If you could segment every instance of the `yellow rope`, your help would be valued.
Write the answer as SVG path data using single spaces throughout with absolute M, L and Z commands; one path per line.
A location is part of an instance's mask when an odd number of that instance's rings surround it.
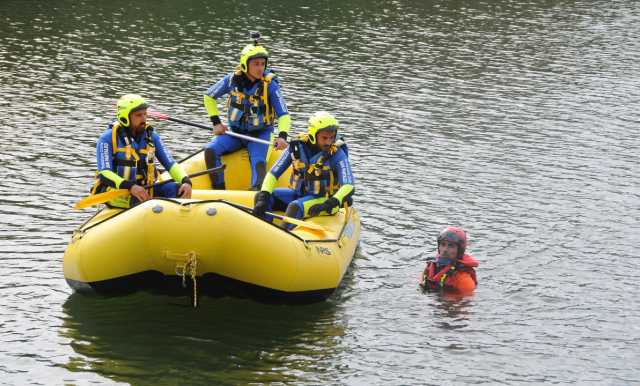
M 189 252 L 186 257 L 186 261 L 182 264 L 176 264 L 176 272 L 182 275 L 182 285 L 185 289 L 187 286 L 186 280 L 188 275 L 190 277 L 193 283 L 193 307 L 196 308 L 198 304 L 197 289 L 197 256 L 195 252 Z

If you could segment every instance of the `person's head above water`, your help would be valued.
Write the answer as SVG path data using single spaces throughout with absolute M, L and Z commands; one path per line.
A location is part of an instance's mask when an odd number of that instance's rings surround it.
M 460 259 L 464 255 L 467 244 L 467 239 L 466 232 L 461 228 L 452 226 L 448 226 L 441 231 L 437 238 L 437 252 L 436 257 L 438 264 L 443 265 L 449 264 Z

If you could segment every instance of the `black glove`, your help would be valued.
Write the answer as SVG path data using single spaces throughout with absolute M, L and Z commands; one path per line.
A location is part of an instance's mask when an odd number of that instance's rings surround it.
M 327 212 L 325 213 L 331 214 L 331 212 L 335 207 L 339 206 L 339 202 L 335 197 L 330 197 L 321 204 L 312 205 L 307 213 L 311 216 L 315 216 L 319 215 L 323 211 Z
M 271 198 L 271 193 L 264 191 L 259 191 L 255 196 L 253 212 L 257 217 L 264 217 L 265 213 L 269 206 Z

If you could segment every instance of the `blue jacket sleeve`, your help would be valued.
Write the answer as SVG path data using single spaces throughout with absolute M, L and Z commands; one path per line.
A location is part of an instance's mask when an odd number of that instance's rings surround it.
M 268 85 L 269 102 L 274 109 L 276 114 L 276 117 L 280 117 L 284 115 L 289 114 L 287 106 L 284 99 L 282 91 L 276 78 Z
M 279 178 L 287 169 L 291 164 L 291 156 L 290 149 L 288 146 L 282 153 L 280 157 L 272 167 L 270 171 L 276 178 Z
M 107 170 L 113 170 L 113 153 L 112 140 L 111 136 L 112 134 L 111 130 L 107 130 L 100 136 L 97 142 L 96 148 L 96 152 L 97 166 L 98 171 Z
M 227 74 L 221 79 L 217 82 L 209 87 L 206 92 L 206 96 L 207 95 L 215 99 L 217 99 L 230 92 L 231 90 L 231 78 L 234 74 Z
M 155 155 L 158 160 L 167 171 L 171 169 L 171 168 L 175 162 L 174 160 L 167 151 L 159 135 L 154 131 L 152 135 L 152 139 L 154 143 L 155 149 Z
M 346 184 L 354 185 L 354 179 L 351 168 L 349 160 L 345 153 L 342 149 L 338 149 L 336 153 L 332 158 L 332 168 L 335 172 L 339 184 L 342 185 L 348 185 Z

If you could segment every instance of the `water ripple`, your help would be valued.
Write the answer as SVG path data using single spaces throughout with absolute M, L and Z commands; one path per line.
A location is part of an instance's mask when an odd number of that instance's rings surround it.
M 639 8 L 635 2 L 490 2 L 478 3 L 393 1 L 368 3 L 332 1 L 309 5 L 278 1 L 256 15 L 250 3 L 211 4 L 196 0 L 160 5 L 137 2 L 124 12 L 118 3 L 81 4 L 7 0 L 1 4 L 0 75 L 0 161 L 3 165 L 0 188 L 1 326 L 0 374 L 7 384 L 89 383 L 142 384 L 268 383 L 423 384 L 450 383 L 638 383 L 640 304 L 633 295 L 639 278 L 637 256 L 640 213 L 638 174 L 640 75 Z M 201 123 L 208 122 L 200 99 L 207 86 L 236 65 L 248 14 L 263 33 L 292 115 L 293 133 L 304 132 L 308 116 L 317 109 L 335 112 L 347 140 L 357 184 L 356 202 L 364 223 L 360 248 L 339 292 L 326 304 L 303 308 L 263 306 L 239 300 L 208 300 L 194 313 L 183 300 L 142 294 L 112 299 L 73 296 L 61 273 L 61 257 L 73 229 L 90 214 L 69 209 L 86 192 L 94 174 L 95 139 L 112 118 L 116 96 L 133 91 L 144 93 L 158 110 Z M 426 258 L 434 253 L 435 235 L 447 224 L 458 224 L 470 231 L 470 251 L 480 260 L 478 289 L 474 297 L 461 299 L 419 292 L 417 282 Z M 176 159 L 190 153 L 211 139 L 207 132 L 163 122 L 157 126 Z

